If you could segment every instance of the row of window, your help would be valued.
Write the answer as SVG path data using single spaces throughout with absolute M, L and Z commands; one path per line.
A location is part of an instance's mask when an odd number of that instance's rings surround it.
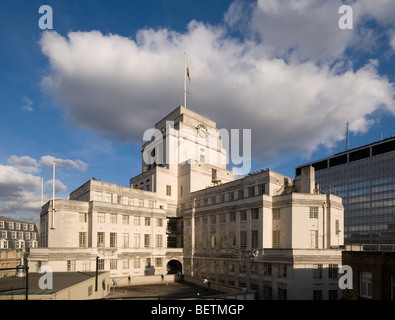
M 9 230 L 10 229 L 29 231 L 34 231 L 34 225 L 32 224 L 21 223 L 4 221 L 0 221 L 0 229 L 4 229 L 6 226 L 7 224 Z
M 37 240 L 37 235 L 34 231 L 33 233 L 27 232 L 6 231 L 0 231 L 0 239 L 8 239 L 8 237 L 11 239 L 30 240 Z
M 129 197 L 124 196 L 116 195 L 109 193 L 95 192 L 95 201 L 101 201 L 110 203 L 114 203 L 132 206 L 135 206 L 144 207 L 146 204 L 148 208 L 155 208 L 155 201 L 153 200 L 136 199 Z
M 163 267 L 163 258 L 135 258 L 131 259 L 109 259 L 109 270 L 116 270 L 120 269 L 125 270 L 133 269 L 150 268 L 154 267 L 161 268 Z M 92 267 L 95 268 L 94 262 L 90 260 L 82 261 L 82 267 L 81 271 L 91 271 Z M 72 272 L 77 271 L 76 264 L 76 260 L 67 260 L 66 265 L 67 263 L 67 271 Z M 98 259 L 98 271 L 105 271 L 105 259 Z M 37 264 L 37 270 L 39 270 L 40 264 Z M 140 262 L 144 261 L 144 264 Z M 152 264 L 154 261 L 154 265 Z
M 235 191 L 231 191 L 225 194 L 221 194 L 217 196 L 207 197 L 200 199 L 196 199 L 195 204 L 196 207 L 198 207 L 220 203 L 225 203 L 223 202 L 237 200 L 265 194 L 265 184 L 260 184 L 260 185 L 248 187 L 247 189 L 242 189 Z M 235 194 L 237 194 L 237 199 L 235 198 Z
M 122 233 L 120 238 L 121 243 L 118 243 L 118 234 L 110 231 L 109 236 L 109 247 L 117 248 L 115 247 L 129 248 L 131 244 L 130 245 L 130 240 L 132 240 L 132 248 L 138 248 L 142 247 L 140 242 L 142 237 L 141 233 L 134 233 L 131 239 L 130 233 Z M 79 232 L 79 247 L 88 247 L 88 232 Z M 106 247 L 106 232 L 97 232 L 97 247 Z M 143 248 L 150 248 L 153 246 L 152 241 L 152 234 L 143 234 Z M 154 244 L 156 248 L 163 248 L 163 240 L 164 236 L 161 234 L 156 234 L 154 239 L 155 243 Z
M 38 247 L 38 242 L 33 240 L 29 241 L 20 240 L 12 241 L 13 244 L 14 242 L 14 248 L 17 249 L 24 249 L 27 243 L 30 248 L 34 248 Z M 0 241 L 0 249 L 9 249 L 10 247 L 10 241 L 3 239 L 1 240 Z
M 159 218 L 142 217 L 136 216 L 132 217 L 131 216 L 127 215 L 122 215 L 121 220 L 122 224 L 126 224 L 126 225 L 130 224 L 130 222 L 131 218 L 133 218 L 133 224 L 137 226 L 141 225 L 141 219 L 143 218 L 144 220 L 144 225 L 147 226 L 151 226 L 151 221 L 156 220 L 156 226 L 159 227 L 163 227 L 163 218 Z M 103 213 L 97 213 L 97 222 L 100 223 L 106 223 L 106 216 L 109 215 L 109 222 L 112 224 L 117 224 L 119 219 L 118 218 L 118 214 L 113 213 L 109 214 Z M 85 213 L 80 213 L 80 222 L 87 222 L 87 214 Z

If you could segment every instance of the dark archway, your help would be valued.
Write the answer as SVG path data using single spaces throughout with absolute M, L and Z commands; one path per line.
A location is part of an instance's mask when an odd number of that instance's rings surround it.
M 170 260 L 167 264 L 167 274 L 175 274 L 182 273 L 182 265 L 180 261 L 176 260 Z

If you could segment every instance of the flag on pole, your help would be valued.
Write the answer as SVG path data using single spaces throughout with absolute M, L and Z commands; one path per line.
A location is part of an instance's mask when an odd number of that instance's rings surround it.
M 190 82 L 190 77 L 189 68 L 188 65 L 186 70 L 188 79 Z

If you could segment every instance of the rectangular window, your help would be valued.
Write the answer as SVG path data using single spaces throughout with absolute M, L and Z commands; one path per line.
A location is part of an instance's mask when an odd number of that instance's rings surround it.
M 155 235 L 156 247 L 158 248 L 162 248 L 163 246 L 163 235 L 157 235 L 159 234 Z
M 129 215 L 122 215 L 122 224 L 129 224 Z
M 74 260 L 67 260 L 67 271 L 70 272 L 74 272 L 76 271 L 75 267 L 76 265 L 76 261 Z
M 129 259 L 122 259 L 122 269 L 129 269 Z
M 322 300 L 322 290 L 313 290 L 313 300 Z
M 123 202 L 123 197 L 118 195 L 117 198 L 117 202 L 118 204 L 122 204 Z
M 110 233 L 110 247 L 117 247 L 117 233 Z
M 259 244 L 258 246 L 258 230 L 252 230 L 251 235 L 251 247 L 254 248 L 258 248 Z
M 117 259 L 110 259 L 110 270 L 117 270 Z
M 150 246 L 150 235 L 148 234 L 144 234 L 144 246 L 145 248 L 149 248 Z
M 310 235 L 309 233 L 310 239 L 310 248 L 318 248 L 318 231 L 316 230 L 310 230 Z
M 157 218 L 156 222 L 157 220 L 157 225 L 158 227 L 162 227 L 163 225 L 163 219 L 161 218 Z
M 128 248 L 129 246 L 129 233 L 123 233 L 122 236 L 122 247 L 124 248 Z
M 211 224 L 216 224 L 216 215 L 212 215 L 211 214 L 210 219 Z
M 339 220 L 335 220 L 335 233 L 337 236 L 340 232 L 340 224 Z
M 272 293 L 273 291 L 271 287 L 264 286 L 264 300 L 270 300 L 274 299 L 272 297 Z
M 232 222 L 236 221 L 236 212 L 230 212 L 229 214 L 229 218 L 230 222 Z
M 281 247 L 280 236 L 280 231 L 276 230 L 278 231 L 273 231 L 273 248 L 279 248 Z
M 145 226 L 150 226 L 150 218 L 149 217 L 145 217 Z
M 98 213 L 97 216 L 97 222 L 100 223 L 104 223 L 105 221 L 105 213 Z
M 264 272 L 264 276 L 271 276 L 272 274 L 272 264 L 270 263 L 264 263 L 263 266 Z
M 138 199 L 138 206 L 140 207 L 144 207 L 144 200 L 142 199 Z
M 244 189 L 240 190 L 238 190 L 238 199 L 244 199 Z
M 140 225 L 140 217 L 134 217 L 134 225 Z
M 247 246 L 247 231 L 240 231 L 240 248 L 246 248 Z
M 29 227 L 29 231 L 34 231 L 34 225 L 30 224 Z M 86 217 L 86 214 L 85 215 Z M 86 221 L 85 220 L 85 222 L 86 222 Z
M 97 247 L 104 247 L 105 245 L 105 233 L 103 232 L 97 232 Z
M 287 265 L 285 264 L 279 264 L 278 267 L 278 277 L 281 278 L 287 278 Z
M 102 193 L 100 192 L 95 192 L 95 200 L 98 201 L 102 201 Z
M 370 272 L 361 272 L 360 275 L 360 296 L 365 298 L 372 299 L 372 273 Z
M 110 214 L 110 223 L 115 224 L 117 223 L 117 214 Z
M 216 204 L 216 197 L 214 196 L 212 197 L 211 198 L 211 204 Z
M 14 229 L 14 223 L 12 222 L 8 222 L 8 225 L 9 229 Z
M 251 219 L 255 220 L 259 219 L 259 208 L 253 208 L 251 211 Z
M 220 216 L 220 223 L 225 223 L 226 221 L 226 214 L 225 213 L 221 213 Z
M 98 269 L 99 271 L 103 271 L 105 268 L 105 260 L 103 259 L 98 259 Z
M 318 217 L 318 207 L 310 207 L 309 215 L 311 219 L 312 218 L 317 219 Z
M 234 199 L 234 192 L 228 192 L 228 201 L 233 201 Z
M 337 279 L 338 277 L 338 264 L 329 264 L 328 275 L 329 279 Z
M 255 196 L 255 188 L 253 185 L 252 187 L 248 187 L 247 191 L 248 193 L 248 197 L 252 197 Z
M 281 300 L 287 300 L 287 291 L 288 290 L 279 288 L 278 291 L 278 299 Z
M 140 267 L 140 258 L 134 258 L 134 267 L 135 269 L 139 269 Z
M 247 210 L 241 210 L 240 213 L 240 221 L 244 221 L 247 220 Z
M 273 208 L 272 210 L 273 216 L 273 220 L 276 220 L 280 219 L 280 209 L 278 208 Z
M 155 265 L 158 267 L 163 267 L 163 259 L 161 258 L 156 258 Z
M 79 222 L 82 223 L 86 223 L 87 221 L 87 214 L 85 213 L 79 213 Z M 31 229 L 33 228 L 31 228 L 30 231 L 32 231 Z
M 4 221 L 0 221 L 0 228 L 4 228 L 5 226 L 5 222 Z
M 90 260 L 84 260 L 82 263 L 82 271 L 90 271 L 91 267 L 91 263 Z
M 133 236 L 133 247 L 136 248 L 140 248 L 140 234 L 136 233 Z
M 134 198 L 128 198 L 128 204 L 129 206 L 133 206 L 134 204 Z
M 235 248 L 236 246 L 236 234 L 234 232 L 230 232 L 229 237 L 230 244 L 229 242 L 230 248 Z
M 151 258 L 146 258 L 145 263 L 145 267 L 151 267 Z
M 170 185 L 166 185 L 166 194 L 167 196 L 171 196 L 171 186 Z
M 217 235 L 213 234 L 211 236 L 211 248 L 216 248 L 216 236 Z
M 328 296 L 329 300 L 338 300 L 338 290 L 329 290 L 328 292 Z
M 258 195 L 262 195 L 265 194 L 265 184 L 262 184 L 258 185 Z
M 323 265 L 321 264 L 314 264 L 313 267 L 313 279 L 322 279 L 322 277 Z
M 87 233 L 85 232 L 79 232 L 79 247 L 87 247 Z

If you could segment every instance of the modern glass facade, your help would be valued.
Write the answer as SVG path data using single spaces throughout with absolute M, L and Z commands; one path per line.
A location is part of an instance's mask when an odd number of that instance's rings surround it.
M 301 168 L 310 165 L 314 166 L 316 173 L 315 177 L 321 191 L 335 194 L 343 198 L 344 212 L 344 229 L 345 244 L 374 243 L 395 243 L 395 138 L 391 137 L 387 139 L 336 154 L 331 157 L 300 166 L 296 168 L 296 177 L 301 175 Z

